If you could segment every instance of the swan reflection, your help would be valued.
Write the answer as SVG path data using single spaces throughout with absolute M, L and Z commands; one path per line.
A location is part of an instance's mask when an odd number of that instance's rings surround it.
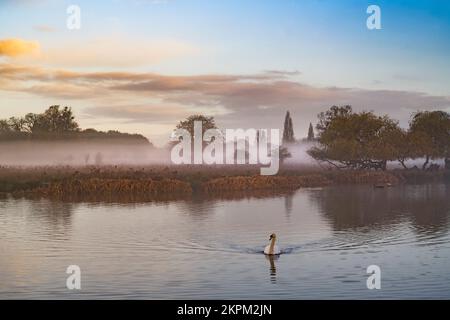
M 276 283 L 276 268 L 275 261 L 279 259 L 279 255 L 265 255 L 265 258 L 269 261 L 270 265 L 270 280 L 272 283 Z

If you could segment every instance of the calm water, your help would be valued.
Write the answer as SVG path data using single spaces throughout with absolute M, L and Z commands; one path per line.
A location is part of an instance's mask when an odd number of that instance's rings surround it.
M 100 298 L 159 299 L 163 298 L 188 299 L 231 298 L 286 299 L 338 298 L 450 298 L 450 243 L 449 228 L 450 206 L 450 184 L 403 186 L 386 189 L 358 186 L 300 190 L 294 193 L 271 197 L 234 200 L 212 200 L 200 199 L 162 203 L 129 204 L 75 203 L 6 199 L 0 200 L 0 298 L 57 298 Z M 66 267 L 73 264 L 80 265 L 82 273 L 82 291 L 75 292 L 66 289 Z M 366 286 L 366 267 L 372 264 L 380 265 L 382 274 L 382 290 L 368 290 Z M 285 252 L 277 259 L 268 259 L 261 253 L 271 232 L 277 232 L 280 247 Z

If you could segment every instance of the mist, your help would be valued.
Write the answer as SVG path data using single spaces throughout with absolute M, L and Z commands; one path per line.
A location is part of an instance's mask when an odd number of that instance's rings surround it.
M 63 165 L 72 166 L 101 165 L 135 165 L 162 164 L 170 164 L 169 152 L 165 149 L 156 148 L 148 144 L 136 144 L 128 142 L 118 142 L 72 141 L 64 142 L 60 141 L 56 142 L 48 141 L 17 141 L 13 142 L 0 142 L 0 165 L 7 166 L 59 166 Z
M 170 148 L 157 148 L 149 144 L 135 143 L 128 141 L 113 141 L 109 142 L 101 141 L 59 141 L 55 142 L 49 141 L 2 141 L 0 145 L 0 166 L 22 166 L 26 167 L 43 166 L 86 166 L 93 165 L 97 166 L 106 165 L 142 166 L 149 165 L 172 165 L 170 158 Z M 330 165 L 321 165 L 306 152 L 314 146 L 315 142 L 302 141 L 288 146 L 288 151 L 292 155 L 283 162 L 287 165 L 297 165 L 315 168 L 324 168 Z M 404 163 L 410 168 L 416 166 L 420 169 L 425 159 L 410 159 Z M 387 166 L 392 169 L 402 168 L 398 161 L 390 161 Z M 444 167 L 443 158 L 429 161 Z
M 288 149 L 291 154 L 291 158 L 286 159 L 285 162 L 288 165 L 296 165 L 325 168 L 334 168 L 328 164 L 324 163 L 320 165 L 318 161 L 311 157 L 307 152 L 310 148 L 314 147 L 317 144 L 314 142 L 303 141 L 292 145 L 288 145 Z M 415 167 L 421 169 L 424 162 L 425 162 L 425 158 L 419 158 L 415 159 L 409 159 L 404 162 L 406 166 L 411 169 Z M 398 161 L 388 161 L 387 166 L 388 169 L 404 169 Z M 429 164 L 434 164 L 439 165 L 441 169 L 445 166 L 444 159 L 431 159 Z
M 291 145 L 287 147 L 291 155 L 291 157 L 285 160 L 285 164 L 291 164 L 311 166 L 319 166 L 317 161 L 310 156 L 307 152 L 311 148 L 316 145 L 316 142 L 302 141 Z

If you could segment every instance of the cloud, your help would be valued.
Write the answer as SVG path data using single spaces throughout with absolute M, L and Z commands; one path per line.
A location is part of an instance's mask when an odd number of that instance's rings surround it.
M 81 85 L 74 84 L 70 83 L 44 83 L 30 86 L 26 88 L 26 91 L 33 94 L 45 97 L 50 97 L 60 99 L 80 100 L 85 99 L 94 98 L 100 94 L 102 94 L 102 90 L 98 88 Z
M 296 70 L 292 71 L 288 71 L 274 70 L 267 70 L 264 72 L 271 74 L 275 74 L 289 76 L 294 76 L 301 75 L 301 72 Z
M 335 87 L 317 87 L 291 79 L 291 72 L 280 71 L 266 72 L 259 74 L 213 74 L 185 76 L 165 75 L 154 73 L 124 72 L 85 72 L 9 64 L 0 64 L 0 90 L 20 92 L 52 99 L 63 99 L 75 102 L 84 100 L 84 105 L 91 105 L 83 111 L 85 115 L 109 121 L 121 120 L 125 123 L 145 123 L 173 125 L 190 114 L 203 113 L 215 116 L 220 126 L 230 128 L 242 127 L 277 128 L 281 127 L 286 110 L 290 110 L 293 116 L 296 131 L 306 132 L 309 122 L 315 122 L 318 113 L 327 109 L 331 106 L 349 104 L 356 110 L 372 110 L 379 114 L 386 114 L 406 125 L 412 112 L 417 110 L 446 109 L 450 107 L 450 97 L 431 95 L 419 92 L 388 90 L 375 90 Z
M 0 56 L 14 57 L 34 54 L 39 52 L 40 47 L 38 42 L 30 41 L 19 39 L 5 39 L 0 41 Z
M 80 42 L 75 41 L 44 49 L 37 62 L 52 66 L 61 67 L 113 67 L 118 68 L 151 65 L 159 63 L 165 60 L 177 58 L 196 54 L 199 49 L 188 43 L 182 41 L 170 39 L 165 39 L 149 41 L 137 38 L 133 39 L 117 36 L 113 38 L 92 39 L 94 40 Z
M 122 119 L 131 122 L 140 122 L 165 124 L 168 119 L 182 118 L 190 115 L 190 110 L 182 107 L 182 106 L 174 104 L 154 104 L 146 103 L 148 104 L 136 105 L 127 105 L 101 106 L 89 107 L 84 109 L 84 113 L 89 116 L 104 117 Z
M 51 32 L 55 32 L 56 30 L 57 29 L 53 27 L 48 25 L 37 25 L 33 27 L 33 29 L 40 32 L 44 32 L 46 33 Z
M 71 68 L 102 67 L 110 67 L 119 68 L 154 65 L 166 60 L 195 55 L 200 49 L 189 43 L 175 39 L 155 39 L 150 41 L 136 37 L 133 38 L 117 35 L 105 38 L 89 39 L 70 39 L 70 41 L 62 41 L 58 42 L 57 46 L 47 46 L 41 48 L 38 42 L 19 39 L 0 39 L 0 56 L 14 57 L 20 57 L 22 63 L 44 66 Z M 41 32 L 52 32 L 56 30 L 52 27 L 47 25 L 38 25 L 33 28 Z

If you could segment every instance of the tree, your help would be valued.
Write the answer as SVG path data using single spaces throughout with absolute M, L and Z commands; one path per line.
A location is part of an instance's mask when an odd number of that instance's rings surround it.
M 19 118 L 17 117 L 11 117 L 6 124 L 4 119 L 2 123 L 3 128 L 9 127 L 10 131 L 35 134 L 38 133 L 63 133 L 80 131 L 73 115 L 71 108 L 67 107 L 60 109 L 60 107 L 56 105 L 50 107 L 43 113 L 39 114 L 29 113 L 24 117 Z
M 390 137 L 385 137 L 389 140 L 389 145 L 392 149 L 390 151 L 405 170 L 409 168 L 406 165 L 406 161 L 410 158 L 414 158 L 415 150 L 416 149 L 411 136 L 408 131 L 403 129 L 399 127 L 395 127 L 390 133 Z
M 422 169 L 426 169 L 431 159 L 444 158 L 446 163 L 449 163 L 450 155 L 450 114 L 443 111 L 420 111 L 415 113 L 414 113 L 410 122 L 409 133 L 413 142 L 416 147 L 416 152 L 415 156 L 420 157 L 424 157 L 425 161 L 422 166 Z
M 103 162 L 103 156 L 101 152 L 98 152 L 95 156 L 95 165 L 97 166 L 101 166 Z
M 92 129 L 81 130 L 75 120 L 72 110 L 68 107 L 60 108 L 60 106 L 55 105 L 50 107 L 42 113 L 37 114 L 33 113 L 29 113 L 22 117 L 13 117 L 7 120 L 0 120 L 0 140 L 7 140 L 34 139 L 83 139 L 88 140 L 95 139 L 99 139 L 111 141 L 125 140 L 135 143 L 152 144 L 144 136 L 137 134 L 131 134 L 114 131 L 103 132 Z
M 9 123 L 7 120 L 0 120 L 0 133 L 9 133 L 11 130 Z
M 37 114 L 29 113 L 24 117 L 25 123 L 25 131 L 31 133 L 46 132 L 46 127 L 44 117 L 42 114 Z
M 282 141 L 283 144 L 294 143 L 295 141 L 294 133 L 293 128 L 292 120 L 289 111 L 288 110 L 285 117 L 284 126 Z
M 279 150 L 279 159 L 281 164 L 283 164 L 285 160 L 292 157 L 292 155 L 286 147 L 281 146 Z
M 344 119 L 350 115 L 352 114 L 352 108 L 349 104 L 344 106 L 333 106 L 328 110 L 326 112 L 322 112 L 318 114 L 319 121 L 317 125 L 316 124 L 316 128 L 319 132 L 319 134 L 324 131 L 330 126 L 331 122 L 335 121 L 338 119 Z
M 53 105 L 48 108 L 43 114 L 41 119 L 42 123 L 43 129 L 48 132 L 55 132 L 59 133 L 68 132 L 78 131 L 80 126 L 74 121 L 75 117 L 73 115 L 72 109 L 68 107 L 65 107 L 61 109 L 59 105 Z
M 22 132 L 24 130 L 25 126 L 25 120 L 22 118 L 12 117 L 8 120 L 8 124 L 12 131 L 18 132 Z
M 202 149 L 206 148 L 207 143 L 202 138 L 207 130 L 212 129 L 217 129 L 214 118 L 205 116 L 203 115 L 197 114 L 190 116 L 185 120 L 179 122 L 176 127 L 178 129 L 183 129 L 188 131 L 190 135 L 191 139 L 191 153 L 192 161 L 194 158 L 194 124 L 197 120 L 202 122 L 202 137 L 200 137 L 202 144 Z M 167 146 L 170 149 L 179 142 L 174 141 L 170 141 Z M 180 135 L 179 139 L 182 140 L 182 138 Z
M 194 122 L 197 121 L 201 121 L 202 123 L 202 137 L 206 131 L 210 129 L 217 129 L 214 118 L 213 117 L 209 117 L 202 115 L 197 115 L 199 114 L 195 115 L 191 115 L 185 120 L 179 122 L 176 127 L 178 129 L 184 129 L 188 131 L 193 139 L 194 137 Z
M 391 119 L 387 116 L 376 117 L 373 122 L 378 124 L 378 128 L 374 127 L 374 133 L 367 143 L 367 152 L 369 157 L 382 162 L 382 167 L 380 168 L 386 171 L 387 161 L 397 160 L 405 167 L 405 162 L 409 155 L 410 151 L 408 143 L 408 137 L 402 129 L 398 126 L 398 122 Z
M 314 131 L 312 124 L 313 123 L 310 123 L 308 132 L 307 141 L 314 141 L 315 138 Z
M 398 131 L 398 124 L 386 116 L 382 117 L 377 116 L 371 112 L 353 113 L 351 106 L 344 106 L 340 107 L 334 106 L 327 111 L 319 114 L 319 121 L 317 125 L 319 146 L 314 147 L 307 152 L 318 161 L 324 161 L 338 168 L 371 169 L 386 169 L 387 161 L 397 159 L 397 155 L 392 138 Z

